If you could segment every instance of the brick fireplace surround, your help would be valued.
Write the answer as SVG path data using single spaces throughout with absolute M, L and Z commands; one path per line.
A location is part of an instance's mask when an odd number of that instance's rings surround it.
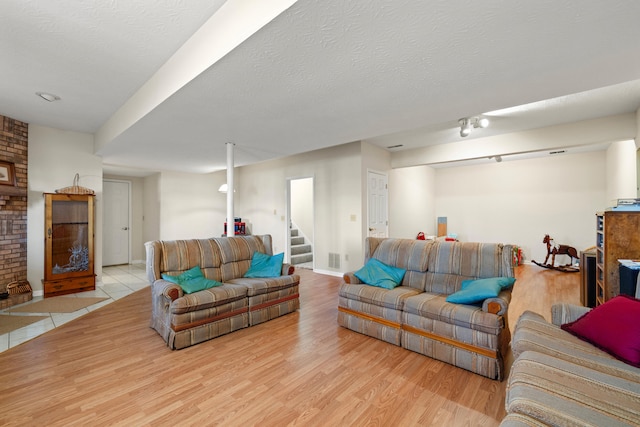
M 0 161 L 14 163 L 17 186 L 5 185 L 0 185 L 0 291 L 4 292 L 7 284 L 16 280 L 27 280 L 27 200 L 28 178 L 27 174 L 28 156 L 28 124 L 23 122 L 6 117 L 0 115 Z

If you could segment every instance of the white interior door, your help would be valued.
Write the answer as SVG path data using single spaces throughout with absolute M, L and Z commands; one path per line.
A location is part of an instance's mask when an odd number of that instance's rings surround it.
M 388 194 L 387 175 L 370 171 L 368 171 L 368 237 L 388 237 Z
M 125 264 L 129 263 L 129 242 L 130 234 L 129 217 L 130 183 L 123 181 L 109 181 L 105 180 L 103 183 L 104 229 L 103 236 L 103 266 Z

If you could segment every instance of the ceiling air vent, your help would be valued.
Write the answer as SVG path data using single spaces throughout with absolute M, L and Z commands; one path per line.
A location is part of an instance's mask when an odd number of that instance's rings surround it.
M 548 153 L 551 155 L 561 154 L 566 152 L 566 150 L 558 150 L 556 151 L 552 151 Z

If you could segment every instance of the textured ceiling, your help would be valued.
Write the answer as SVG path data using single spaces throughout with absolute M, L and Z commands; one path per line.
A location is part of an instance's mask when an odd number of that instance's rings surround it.
M 160 1 L 70 0 L 47 1 L 37 0 L 3 0 L 0 9 L 0 52 L 4 52 L 0 65 L 0 114 L 28 122 L 70 130 L 93 133 L 213 14 L 223 5 L 224 0 L 164 0 Z M 39 91 L 54 93 L 62 98 L 61 102 L 47 103 L 33 95 Z
M 363 139 L 384 147 L 399 139 L 405 148 L 459 141 L 457 118 L 533 103 L 532 107 L 511 115 L 495 116 L 491 127 L 471 135 L 485 136 L 635 111 L 640 107 L 640 24 L 640 1 L 482 1 L 461 0 L 444 2 L 416 0 L 376 1 L 300 0 L 100 148 L 105 164 L 145 169 L 205 172 L 226 168 L 225 142 L 235 142 L 237 166 Z M 25 121 L 72 130 L 96 132 L 206 20 L 219 10 L 223 2 L 179 1 L 81 2 L 63 1 L 42 10 L 50 2 L 14 0 L 0 19 L 0 46 L 13 60 L 0 64 L 0 113 Z M 32 95 L 39 90 L 57 93 L 63 101 L 47 104 Z M 227 4 L 252 4 L 250 0 L 228 0 Z

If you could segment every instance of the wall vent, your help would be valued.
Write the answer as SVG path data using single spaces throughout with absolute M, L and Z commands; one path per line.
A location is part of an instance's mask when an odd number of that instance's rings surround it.
M 329 253 L 328 263 L 329 267 L 330 268 L 340 269 L 340 261 L 341 259 L 340 254 L 334 253 Z

